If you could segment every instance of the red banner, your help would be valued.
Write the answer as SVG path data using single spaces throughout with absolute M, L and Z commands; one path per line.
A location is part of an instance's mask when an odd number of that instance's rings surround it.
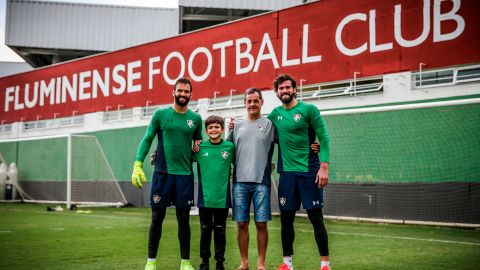
M 193 100 L 213 96 L 216 90 L 220 96 L 229 95 L 231 89 L 237 90 L 237 94 L 249 87 L 271 89 L 274 77 L 281 73 L 287 73 L 310 84 L 353 78 L 354 71 L 365 77 L 418 69 L 420 63 L 426 63 L 425 69 L 480 62 L 480 18 L 476 13 L 480 8 L 480 0 L 404 0 L 376 1 L 360 0 L 354 1 L 324 0 L 263 15 L 155 42 L 52 66 L 0 79 L 0 120 L 6 123 L 50 118 L 71 116 L 75 112 L 79 114 L 122 108 L 138 107 L 172 102 L 172 84 L 178 77 L 185 76 L 192 78 L 193 88 Z

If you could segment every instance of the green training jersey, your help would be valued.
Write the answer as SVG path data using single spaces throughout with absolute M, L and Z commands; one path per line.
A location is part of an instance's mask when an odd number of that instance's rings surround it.
M 218 144 L 214 144 L 207 140 L 200 143 L 200 151 L 195 154 L 195 159 L 198 164 L 198 181 L 199 179 L 197 207 L 222 208 L 227 208 L 231 207 L 230 199 L 229 184 L 230 173 L 231 165 L 234 160 L 234 155 L 235 151 L 233 142 L 223 140 Z
M 296 106 L 290 109 L 286 109 L 282 106 L 277 107 L 270 113 L 268 117 L 275 126 L 278 137 L 279 150 L 278 161 L 278 171 L 299 172 L 307 172 L 318 171 L 319 165 L 318 154 L 313 153 L 310 146 L 315 140 L 315 136 L 318 136 L 320 147 L 320 162 L 329 162 L 329 139 L 325 123 L 318 110 L 314 105 L 298 102 Z
M 192 172 L 191 166 L 192 158 L 192 140 L 202 140 L 202 121 L 201 116 L 188 109 L 185 113 L 178 113 L 171 107 L 157 110 L 154 114 L 149 126 L 143 139 L 141 142 L 137 153 L 136 160 L 143 162 L 151 146 L 154 137 L 157 136 L 158 142 L 156 151 L 155 172 L 159 172 L 180 175 L 190 175 Z

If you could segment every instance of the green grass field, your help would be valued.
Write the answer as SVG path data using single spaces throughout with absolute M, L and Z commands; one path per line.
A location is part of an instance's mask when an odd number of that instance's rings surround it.
M 93 213 L 87 214 L 76 213 L 72 211 L 56 212 L 46 212 L 46 205 L 18 204 L 1 203 L 0 208 L 0 270 L 43 269 L 143 269 L 145 262 L 150 212 L 149 208 L 125 208 L 91 209 Z M 480 231 L 461 229 L 418 226 L 327 221 L 326 225 L 329 232 L 332 265 L 334 270 L 352 269 L 480 269 Z M 297 270 L 317 270 L 319 263 L 318 254 L 310 224 L 307 219 L 297 217 L 294 265 Z M 157 270 L 179 269 L 179 252 L 175 214 L 173 209 L 169 209 L 164 223 L 162 239 L 160 244 Z M 270 237 L 267 258 L 267 270 L 276 269 L 281 259 L 280 224 L 276 216 L 269 224 Z M 226 269 L 236 269 L 239 263 L 239 258 L 236 241 L 236 224 L 229 219 L 227 231 Z M 191 259 L 195 266 L 199 264 L 199 217 L 193 216 L 190 222 L 192 231 L 191 250 Z M 250 260 L 252 270 L 255 265 L 256 253 L 254 227 L 251 223 Z

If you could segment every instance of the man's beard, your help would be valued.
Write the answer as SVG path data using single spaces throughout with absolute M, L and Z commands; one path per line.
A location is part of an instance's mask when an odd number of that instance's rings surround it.
M 188 97 L 179 96 L 175 96 L 174 99 L 175 99 L 175 103 L 179 106 L 183 107 L 187 105 L 189 102 L 190 98 Z M 186 101 L 181 101 L 180 98 L 186 99 L 184 100 Z
M 291 93 L 293 94 L 283 94 L 285 95 L 279 96 L 277 94 L 277 96 L 280 100 L 282 103 L 286 104 L 290 103 L 293 99 L 295 95 L 295 93 Z M 284 96 L 287 95 L 288 97 L 287 99 L 283 99 L 283 96 Z

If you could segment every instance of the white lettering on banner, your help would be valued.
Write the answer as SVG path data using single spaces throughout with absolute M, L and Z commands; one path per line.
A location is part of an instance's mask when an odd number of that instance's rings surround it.
M 38 82 L 34 82 L 34 84 L 33 97 L 31 101 L 29 98 L 30 94 L 29 87 L 30 86 L 29 84 L 25 84 L 24 94 L 25 98 L 25 106 L 28 108 L 32 108 L 36 105 L 38 98 L 38 90 L 39 84 Z
M 61 82 L 60 78 L 57 78 L 55 86 L 55 104 L 60 104 L 61 100 Z M 50 104 L 52 104 L 51 102 Z
M 44 106 L 44 101 L 45 97 L 50 97 L 50 104 L 54 104 L 54 98 L 55 84 L 55 80 L 53 77 L 48 84 L 48 86 L 43 79 L 40 83 L 40 99 L 39 103 L 40 106 Z M 59 92 L 57 91 L 58 96 L 60 96 Z M 57 89 L 60 89 L 60 86 L 59 88 L 57 84 Z M 60 103 L 60 100 L 58 100 L 58 103 Z
M 302 63 L 308 63 L 317 62 L 321 61 L 321 55 L 313 56 L 308 56 L 308 49 L 309 37 L 308 39 L 309 26 L 308 24 L 304 24 L 303 27 L 303 32 L 302 51 Z
M 196 82 L 216 79 L 211 74 L 219 74 L 221 78 L 230 77 L 261 71 L 271 67 L 276 69 L 323 61 L 316 40 L 329 40 L 333 37 L 324 36 L 323 28 L 317 25 L 311 31 L 309 23 L 294 24 L 295 29 L 286 27 L 282 29 L 281 39 L 274 30 L 264 33 L 255 32 L 255 36 L 241 36 L 235 39 L 221 40 L 212 44 L 207 43 L 193 48 L 181 48 L 181 51 L 167 51 L 159 55 L 147 56 L 144 60 L 136 59 L 126 63 L 115 63 L 100 70 L 94 69 L 73 73 L 58 71 L 56 77 L 45 77 L 48 72 L 38 71 L 41 79 L 29 82 L 22 81 L 16 85 L 7 85 L 3 90 L 5 94 L 4 111 L 31 109 L 38 107 L 81 101 L 114 95 L 121 95 L 155 89 L 160 82 L 173 86 L 177 79 L 186 75 Z M 419 46 L 425 43 L 433 30 L 432 40 L 434 43 L 452 40 L 462 35 L 466 27 L 465 19 L 459 14 L 462 0 L 423 0 L 422 14 L 416 14 L 419 18 L 411 18 L 405 14 L 405 6 L 400 3 L 391 6 L 391 10 L 379 9 L 371 9 L 363 13 L 353 12 L 347 15 L 336 25 L 334 38 L 336 47 L 342 54 L 350 57 L 362 54 L 390 51 L 395 47 L 409 48 Z M 385 31 L 377 32 L 377 26 L 386 23 L 381 20 L 386 18 L 394 22 L 390 33 Z M 411 37 L 413 22 L 419 21 L 421 15 L 423 21 L 421 34 Z M 360 32 L 360 39 L 353 39 L 349 27 Z M 440 8 L 446 3 L 451 4 L 449 10 Z M 148 80 L 142 81 L 143 72 L 147 72 Z M 75 64 L 69 64 L 67 70 L 75 69 Z M 390 13 L 379 15 L 379 10 Z M 301 37 L 298 28 L 302 26 Z M 421 29 L 414 29 L 416 34 Z M 347 40 L 347 33 L 351 38 Z M 133 50 L 131 55 L 136 55 Z M 109 61 L 114 61 L 112 56 Z
M 5 93 L 5 98 L 4 111 L 7 112 L 9 111 L 9 103 L 15 100 L 15 99 L 12 95 L 11 97 L 12 92 L 14 95 L 15 91 L 15 87 L 7 87 Z
M 460 8 L 461 4 L 461 0 L 449 0 L 453 2 L 453 8 L 448 12 L 444 14 L 441 14 L 441 3 L 446 0 L 434 0 L 434 34 L 433 41 L 436 42 L 451 40 L 456 38 L 462 34 L 465 28 L 465 21 L 460 15 L 456 14 Z M 442 34 L 441 27 L 441 21 L 453 20 L 457 23 L 457 27 L 452 33 Z
M 156 75 L 160 74 L 160 69 L 154 69 L 153 67 L 154 63 L 155 63 L 159 62 L 161 58 L 158 56 L 156 57 L 149 58 L 149 69 L 148 74 L 149 74 L 148 78 L 149 80 L 149 84 L 148 89 L 151 90 L 153 89 L 153 76 Z
M 344 44 L 342 40 L 342 33 L 345 26 L 349 23 L 355 20 L 365 21 L 367 20 L 367 16 L 365 14 L 361 13 L 356 13 L 347 16 L 341 21 L 336 30 L 335 36 L 335 40 L 337 48 L 344 54 L 348 56 L 354 56 L 360 54 L 365 51 L 367 50 L 368 46 L 366 42 L 364 43 L 360 46 L 354 49 L 347 48 Z
M 275 69 L 279 69 L 279 65 L 276 57 L 275 52 L 268 33 L 265 33 L 263 37 L 262 41 L 257 58 L 253 71 L 254 72 L 258 72 L 259 67 L 261 61 L 271 59 L 273 65 Z M 265 49 L 269 52 L 265 54 Z
M 185 72 L 185 60 L 183 56 L 183 55 L 176 51 L 174 51 L 167 55 L 167 56 L 164 61 L 163 66 L 163 76 L 165 81 L 170 85 L 174 85 L 176 80 L 179 78 L 183 77 Z M 176 78 L 172 79 L 168 76 L 167 69 L 168 71 L 168 64 L 172 58 L 176 57 L 180 62 L 180 71 Z
M 369 21 L 369 26 L 370 36 L 369 40 L 370 44 L 370 52 L 374 52 L 383 51 L 387 50 L 392 49 L 393 45 L 391 42 L 378 45 L 376 43 L 376 19 L 375 21 L 376 15 L 376 11 L 374 10 L 370 10 L 369 13 L 370 20 Z
M 73 74 L 72 79 L 73 83 L 70 83 L 70 82 L 67 76 L 62 76 L 62 103 L 66 103 L 66 92 L 68 91 L 71 101 L 76 101 L 77 99 L 77 74 Z
M 112 87 L 112 93 L 116 95 L 120 95 L 121 94 L 125 91 L 126 85 L 126 81 L 124 77 L 119 74 L 120 71 L 125 71 L 125 65 L 119 64 L 113 68 L 112 75 L 112 77 L 113 81 L 120 85 L 118 86 L 120 87 Z
M 15 93 L 15 110 L 23 109 L 24 107 L 23 103 L 20 103 L 19 100 L 19 88 L 17 85 Z
M 433 17 L 434 26 L 433 33 L 433 42 L 440 42 L 454 39 L 460 36 L 463 32 L 465 28 L 465 20 L 457 13 L 461 5 L 461 0 L 434 0 Z M 369 24 L 369 41 L 356 48 L 350 48 L 345 45 L 342 39 L 342 34 L 346 26 L 353 21 L 357 20 L 367 22 L 367 15 L 363 13 L 356 13 L 348 15 L 341 21 L 336 30 L 335 37 L 336 46 L 344 55 L 351 56 L 358 55 L 365 52 L 369 46 L 371 52 L 376 52 L 390 50 L 394 48 L 392 42 L 377 45 L 376 40 L 376 10 L 370 10 L 368 18 Z M 426 41 L 430 32 L 430 0 L 423 0 L 423 27 L 422 34 L 417 38 L 413 40 L 407 40 L 402 37 L 402 9 L 400 4 L 394 6 L 394 32 L 395 40 L 400 47 L 414 47 L 419 45 Z M 454 20 L 458 26 L 451 33 L 441 33 L 441 21 Z M 453 3 L 453 7 L 449 12 L 442 14 L 440 7 L 443 1 L 449 1 Z
M 84 71 L 86 72 L 81 72 L 79 75 L 79 100 L 91 99 L 91 93 L 85 93 L 86 89 L 90 89 L 91 88 L 91 84 L 90 80 L 86 81 L 87 78 L 88 80 L 91 76 L 91 71 Z
M 288 66 L 299 65 L 300 63 L 300 58 L 288 59 L 288 28 L 284 28 L 282 32 L 282 65 L 283 67 Z
M 221 73 L 221 77 L 225 77 L 225 72 L 226 62 L 225 51 L 226 47 L 229 47 L 233 45 L 233 41 L 231 40 L 223 42 L 214 44 L 213 44 L 212 48 L 214 49 L 212 50 L 220 49 L 220 63 Z
M 98 89 L 99 87 L 102 92 L 103 96 L 108 97 L 109 95 L 110 84 L 109 83 L 110 69 L 105 67 L 104 72 L 103 80 L 98 71 L 99 70 L 94 70 L 93 73 L 93 77 L 92 96 L 93 98 L 97 98 Z
M 191 54 L 188 61 L 188 72 L 191 78 L 195 81 L 199 82 L 203 81 L 210 75 L 212 68 L 212 62 L 213 62 L 211 53 L 210 52 L 207 48 L 203 47 L 199 47 L 194 50 Z M 193 70 L 193 61 L 198 53 L 203 53 L 207 58 L 207 68 L 203 75 L 196 75 Z
M 136 68 L 140 68 L 141 66 L 141 62 L 140 60 L 128 63 L 127 68 L 128 72 L 127 77 L 127 91 L 128 93 L 141 91 L 141 85 L 139 84 L 134 85 L 133 81 L 141 78 L 141 73 L 139 72 L 134 72 L 135 67 Z
M 405 40 L 402 35 L 401 5 L 395 5 L 394 21 L 395 27 L 394 29 L 395 39 L 400 46 L 405 47 L 412 47 L 417 46 L 422 43 L 426 40 L 430 31 L 430 0 L 424 0 L 423 15 L 423 28 L 422 33 L 417 39 L 411 40 Z
M 252 54 L 250 53 L 252 46 L 251 40 L 248 38 L 240 38 L 236 40 L 236 75 L 238 75 L 250 72 L 253 67 L 254 63 L 254 58 Z M 241 65 L 241 59 L 245 59 L 245 57 L 248 61 L 248 65 L 247 66 L 242 68 Z M 246 47 L 245 51 L 241 51 L 241 47 L 243 43 Z

